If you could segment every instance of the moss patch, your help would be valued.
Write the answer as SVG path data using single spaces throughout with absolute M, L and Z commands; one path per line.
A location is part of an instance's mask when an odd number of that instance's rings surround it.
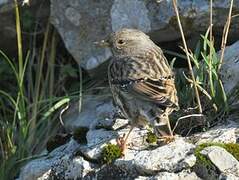
M 194 152 L 195 155 L 197 159 L 197 163 L 199 163 L 209 168 L 213 166 L 212 162 L 203 155 L 200 152 L 205 148 L 211 146 L 218 146 L 223 148 L 233 155 L 238 161 L 239 159 L 239 144 L 229 143 L 204 143 L 198 146 L 197 147 Z
M 87 127 L 80 127 L 76 129 L 75 129 L 73 133 L 73 139 L 77 141 L 78 143 L 82 144 L 86 144 L 87 142 L 86 135 L 89 130 Z
M 157 137 L 154 133 L 150 132 L 147 133 L 146 141 L 149 143 L 156 143 L 157 141 Z
M 204 148 L 211 146 L 218 146 L 223 148 L 233 155 L 238 161 L 239 159 L 239 144 L 229 143 L 204 143 L 202 144 L 197 146 L 194 152 L 195 155 L 197 159 L 196 163 L 193 168 L 193 171 L 195 171 L 197 175 L 203 179 L 217 179 L 219 178 L 219 174 L 218 170 L 210 160 L 206 157 L 200 153 Z
M 105 146 L 102 151 L 101 158 L 102 162 L 105 163 L 110 163 L 117 159 L 118 158 L 120 158 L 122 154 L 120 147 L 117 145 L 111 144 L 109 144 Z

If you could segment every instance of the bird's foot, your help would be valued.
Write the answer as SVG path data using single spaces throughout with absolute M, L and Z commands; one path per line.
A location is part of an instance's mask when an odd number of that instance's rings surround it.
M 161 143 L 168 144 L 176 139 L 175 138 L 173 135 L 169 135 L 167 136 L 160 136 L 162 137 L 158 138 L 160 144 Z
M 126 155 L 125 154 L 127 149 L 127 144 L 125 139 L 125 135 L 124 133 L 123 137 L 118 137 L 116 140 L 117 144 L 121 150 L 122 157 Z

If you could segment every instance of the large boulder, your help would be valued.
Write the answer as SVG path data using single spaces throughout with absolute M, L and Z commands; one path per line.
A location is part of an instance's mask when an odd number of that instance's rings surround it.
M 167 42 L 174 41 L 174 46 L 176 41 L 180 40 L 180 34 L 177 23 L 171 0 L 158 1 L 132 0 L 107 0 L 103 1 L 87 0 L 51 0 L 51 19 L 53 24 L 59 32 L 64 42 L 66 47 L 80 65 L 87 70 L 91 70 L 97 67 L 108 59 L 112 55 L 108 49 L 102 49 L 95 46 L 94 42 L 105 38 L 110 33 L 124 27 L 137 28 L 151 35 L 152 39 L 156 42 Z M 187 37 L 193 41 L 199 37 L 198 33 L 204 33 L 209 25 L 209 0 L 198 0 L 194 1 L 188 0 L 179 0 L 178 5 L 184 30 Z M 227 17 L 230 4 L 230 1 L 224 0 L 218 0 L 213 2 L 213 26 L 215 35 L 221 34 Z M 238 35 L 239 22 L 235 21 L 232 21 L 230 35 L 235 39 Z M 239 0 L 235 0 L 233 8 L 234 12 L 239 10 Z M 190 35 L 197 34 L 194 36 Z

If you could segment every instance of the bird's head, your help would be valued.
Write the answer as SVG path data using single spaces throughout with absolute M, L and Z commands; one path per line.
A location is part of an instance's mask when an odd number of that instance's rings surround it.
M 111 50 L 114 56 L 119 56 L 136 55 L 143 52 L 149 47 L 153 46 L 153 43 L 147 35 L 141 31 L 134 29 L 128 29 L 124 28 L 111 34 L 109 37 L 102 41 L 98 43 L 101 46 L 107 47 L 111 48 Z

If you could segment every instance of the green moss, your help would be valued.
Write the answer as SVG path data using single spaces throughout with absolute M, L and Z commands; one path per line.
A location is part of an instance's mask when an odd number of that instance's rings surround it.
M 150 132 L 148 132 L 147 135 L 146 141 L 149 143 L 156 143 L 157 141 L 157 137 L 154 133 Z
M 101 156 L 101 158 L 104 164 L 105 163 L 110 163 L 117 159 L 118 158 L 120 158 L 122 154 L 122 152 L 119 146 L 117 145 L 111 144 L 107 144 L 109 145 L 106 145 L 103 149 Z
M 194 153 L 196 157 L 198 165 L 199 164 L 201 164 L 207 167 L 208 168 L 212 167 L 213 166 L 212 162 L 203 155 L 200 153 L 203 149 L 209 146 L 213 146 L 211 144 L 213 143 L 204 143 L 198 146 L 197 147 L 194 152 Z
M 228 144 L 223 144 L 223 147 L 230 153 L 238 160 L 239 160 L 239 144 L 231 143 L 226 143 Z
M 212 162 L 205 157 L 205 156 L 200 153 L 204 148 L 211 146 L 218 146 L 223 148 L 233 155 L 238 161 L 239 159 L 239 144 L 229 143 L 204 143 L 200 145 L 196 148 L 194 153 L 197 159 L 197 163 L 203 164 L 204 166 L 209 167 L 209 168 L 213 166 Z
M 76 129 L 75 129 L 73 133 L 73 139 L 77 141 L 78 143 L 83 144 L 87 143 L 86 135 L 89 130 L 87 127 L 80 127 Z

